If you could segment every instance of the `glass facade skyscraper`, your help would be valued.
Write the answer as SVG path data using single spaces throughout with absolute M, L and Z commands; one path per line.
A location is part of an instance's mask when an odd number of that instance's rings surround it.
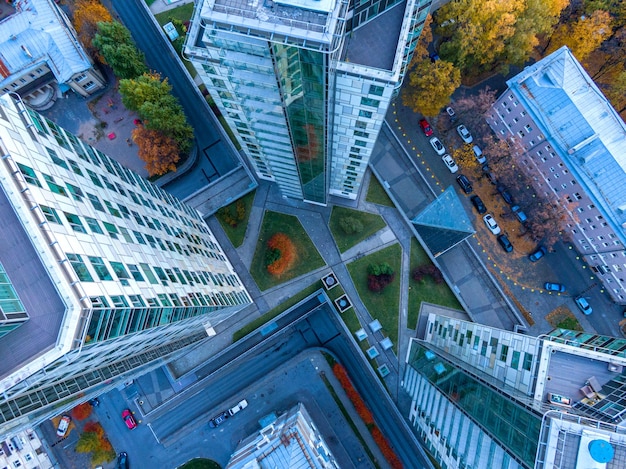
M 79 139 L 7 94 L 0 97 L 0 233 L 4 248 L 0 252 L 0 307 L 7 310 L 0 318 L 0 436 L 24 425 L 32 426 L 74 405 L 77 398 L 85 400 L 162 364 L 194 344 L 215 334 L 213 327 L 252 302 L 225 254 L 199 213 Z
M 237 0 L 204 0 L 197 3 L 184 50 L 259 177 L 276 182 L 285 196 L 325 205 L 329 194 L 355 199 L 371 153 L 391 100 L 401 83 L 430 7 L 431 0 L 384 1 L 355 3 L 343 0 L 286 0 L 259 2 L 241 2 Z

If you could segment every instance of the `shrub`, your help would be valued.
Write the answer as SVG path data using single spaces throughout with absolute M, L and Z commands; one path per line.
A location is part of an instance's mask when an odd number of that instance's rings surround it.
M 281 251 L 277 249 L 268 248 L 265 255 L 265 266 L 268 267 L 280 259 L 281 255 Z
M 220 208 L 217 213 L 221 220 L 233 228 L 237 227 L 239 223 L 245 219 L 246 211 L 245 205 L 242 200 L 238 200 L 233 207 L 232 204 L 228 206 Z
M 89 422 L 84 425 L 83 432 L 79 438 L 76 448 L 76 452 L 87 453 L 92 453 L 91 461 L 93 465 L 101 465 L 113 461 L 116 456 L 111 444 L 104 434 L 104 430 L 99 422 Z
M 334 374 L 340 383 L 362 420 L 368 427 L 374 424 L 373 416 L 363 400 L 356 390 L 351 382 L 345 369 L 341 364 L 335 363 L 332 368 Z
M 378 427 L 374 427 L 371 431 L 372 436 L 377 445 L 380 449 L 383 455 L 393 469 L 401 469 L 403 466 L 401 462 L 391 446 L 388 441 L 380 431 Z
M 293 243 L 285 233 L 275 233 L 268 241 L 267 246 L 266 261 L 267 263 L 268 258 L 277 258 L 272 262 L 266 265 L 267 270 L 271 275 L 279 276 L 289 269 L 295 260 L 295 247 Z M 278 251 L 278 258 L 276 253 L 268 254 L 271 251 Z
M 425 264 L 417 267 L 413 269 L 411 276 L 416 282 L 423 282 L 425 276 L 430 276 L 436 284 L 441 284 L 444 280 L 443 275 L 439 269 L 435 265 L 431 264 Z
M 368 274 L 367 281 L 369 290 L 376 293 L 382 292 L 383 289 L 393 281 L 395 277 L 394 272 L 390 265 L 386 263 L 379 264 L 370 264 L 368 267 Z
M 85 402 L 74 407 L 71 412 L 72 417 L 76 420 L 83 420 L 87 418 L 91 415 L 92 410 L 92 406 L 87 402 Z
M 349 234 L 354 234 L 362 232 L 363 228 L 363 225 L 361 221 L 353 217 L 348 216 L 340 219 L 339 224 L 344 233 Z

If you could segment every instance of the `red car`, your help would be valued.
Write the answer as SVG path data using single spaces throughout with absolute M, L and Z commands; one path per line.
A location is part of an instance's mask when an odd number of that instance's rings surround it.
M 430 125 L 426 119 L 421 119 L 419 122 L 420 126 L 422 129 L 425 135 L 428 137 L 433 135 L 433 131 Z
M 122 413 L 122 417 L 127 427 L 132 430 L 133 429 L 137 427 L 137 424 L 132 413 L 129 409 L 125 409 Z

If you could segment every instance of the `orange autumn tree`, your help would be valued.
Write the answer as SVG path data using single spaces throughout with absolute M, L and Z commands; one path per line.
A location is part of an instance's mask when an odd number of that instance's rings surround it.
M 167 136 L 156 130 L 147 129 L 143 126 L 138 126 L 132 133 L 133 140 L 138 146 L 138 155 L 146 164 L 146 169 L 150 176 L 164 174 L 170 171 L 176 171 L 176 164 L 180 158 L 177 144 L 175 140 Z
M 72 417 L 77 420 L 83 420 L 89 417 L 92 411 L 92 407 L 89 403 L 85 402 L 74 407 L 71 412 Z
M 80 41 L 92 56 L 100 58 L 98 52 L 91 42 L 98 30 L 97 25 L 100 22 L 112 22 L 113 18 L 107 9 L 97 0 L 77 0 L 73 5 L 73 24 L 77 32 Z
M 268 240 L 265 263 L 268 272 L 273 275 L 277 276 L 281 275 L 290 268 L 295 260 L 295 247 L 293 243 L 285 233 L 276 233 Z

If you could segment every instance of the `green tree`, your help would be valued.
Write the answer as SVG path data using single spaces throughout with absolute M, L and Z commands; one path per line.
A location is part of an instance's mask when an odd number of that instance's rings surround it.
M 97 57 L 97 51 L 92 42 L 97 31 L 97 23 L 102 22 L 114 21 L 109 12 L 98 0 L 78 0 L 75 2 L 68 2 L 68 6 L 72 12 L 73 24 L 77 32 L 79 40 L 91 55 Z M 97 58 L 102 60 L 102 57 Z
M 190 150 L 193 136 L 193 130 L 188 124 L 182 108 L 175 97 L 171 93 L 171 87 L 166 79 L 162 80 L 158 73 L 146 73 L 134 79 L 121 79 L 119 89 L 122 96 L 122 102 L 127 108 L 136 112 L 144 122 L 145 127 L 150 130 L 155 130 L 175 140 L 181 153 Z
M 361 233 L 363 229 L 363 225 L 361 221 L 354 217 L 347 216 L 340 219 L 339 224 L 344 233 L 349 234 Z
M 446 4 L 437 11 L 438 26 L 436 33 L 442 36 L 444 41 L 440 48 L 439 55 L 444 59 L 452 62 L 464 72 L 476 74 L 493 68 L 497 58 L 501 56 L 505 50 L 505 43 L 515 34 L 515 23 L 523 10 L 525 4 L 524 0 L 458 0 Z
M 84 431 L 80 436 L 76 446 L 76 451 L 80 453 L 87 453 L 96 451 L 101 447 L 100 439 L 97 433 L 89 431 Z
M 550 42 L 547 49 L 548 53 L 558 49 L 563 46 L 568 46 L 574 55 L 579 61 L 583 61 L 594 51 L 601 45 L 604 40 L 612 34 L 611 24 L 612 20 L 608 12 L 601 10 L 595 10 L 591 16 L 583 16 L 574 22 L 569 24 L 561 24 L 550 38 Z
M 409 85 L 403 95 L 403 101 L 404 105 L 411 107 L 414 111 L 419 112 L 426 116 L 433 116 L 437 115 L 442 107 L 449 102 L 451 96 L 461 83 L 460 72 L 452 63 L 443 60 L 439 60 L 433 63 L 428 60 L 421 60 L 414 64 L 409 73 Z
M 134 78 L 146 72 L 145 58 L 142 52 L 137 49 L 134 44 L 129 30 L 116 20 L 112 22 L 98 22 L 98 31 L 93 40 L 93 45 L 97 48 L 105 62 L 110 65 L 116 76 L 122 79 Z

